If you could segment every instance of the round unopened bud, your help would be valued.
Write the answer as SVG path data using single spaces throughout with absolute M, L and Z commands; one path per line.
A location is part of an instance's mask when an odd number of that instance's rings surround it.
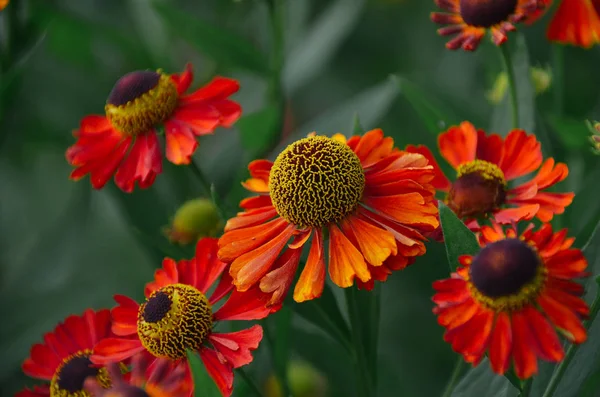
M 222 226 L 217 209 L 212 201 L 204 198 L 190 200 L 183 204 L 176 212 L 173 218 L 171 226 L 165 229 L 165 233 L 172 242 L 176 242 L 180 244 L 186 244 L 193 243 L 203 237 L 213 237 L 217 235 Z
M 538 67 L 531 67 L 530 71 L 530 75 L 533 86 L 535 90 L 536 96 L 545 92 L 550 88 L 552 80 L 552 73 L 549 67 L 544 68 Z
M 508 89 L 508 77 L 506 72 L 501 72 L 497 77 L 493 84 L 492 88 L 486 94 L 487 99 L 493 104 L 499 104 L 503 99 Z
M 288 365 L 287 376 L 291 395 L 295 397 L 324 397 L 327 392 L 327 383 L 325 377 L 310 365 L 304 362 L 293 361 Z M 265 384 L 265 397 L 284 397 L 284 392 L 278 380 L 275 375 L 270 375 Z

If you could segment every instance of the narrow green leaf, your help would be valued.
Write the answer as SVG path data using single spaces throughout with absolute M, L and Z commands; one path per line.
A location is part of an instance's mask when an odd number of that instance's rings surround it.
M 201 52 L 211 57 L 216 61 L 230 67 L 244 69 L 262 75 L 268 75 L 270 71 L 266 56 L 256 49 L 252 43 L 226 29 L 210 24 L 178 9 L 166 2 L 155 2 L 154 7 L 162 17 L 166 25 L 171 29 L 173 33 L 179 36 L 195 47 Z
M 453 211 L 449 208 L 441 201 L 439 201 L 439 207 L 440 219 L 443 232 L 448 261 L 451 271 L 455 271 L 459 264 L 458 259 L 461 255 L 475 255 L 480 249 L 477 239 L 473 232 L 455 215 Z
M 456 387 L 451 396 L 454 397 L 472 397 L 476 396 L 497 397 L 517 397 L 519 393 L 518 389 L 514 387 L 508 379 L 502 376 L 496 374 L 491 370 L 489 360 L 485 357 L 478 366 L 469 370 Z
M 196 352 L 187 349 L 187 357 L 194 384 L 194 397 L 222 397 L 221 393 L 214 381 L 208 373 L 202 361 Z
M 321 297 L 307 302 L 299 303 L 293 302 L 291 305 L 293 310 L 302 317 L 320 328 L 350 352 L 352 351 L 350 343 L 350 331 L 347 323 L 342 315 L 337 302 L 330 287 L 326 283 Z
M 535 91 L 531 80 L 529 56 L 525 38 L 521 35 L 516 35 L 515 40 L 510 39 L 509 45 L 515 43 L 513 48 L 511 48 L 511 56 L 516 82 L 517 94 L 519 113 L 519 128 L 523 129 L 529 133 L 535 132 L 535 120 L 536 116 L 535 107 Z M 490 131 L 496 132 L 502 135 L 506 135 L 512 128 L 511 115 L 511 105 L 509 96 L 507 94 L 502 102 L 494 111 L 490 128 Z
M 236 124 L 236 126 L 240 133 L 241 141 L 243 146 L 251 155 L 250 157 L 254 158 L 264 153 L 278 137 L 281 132 L 277 128 L 280 119 L 279 106 L 271 105 L 257 112 L 243 116 Z

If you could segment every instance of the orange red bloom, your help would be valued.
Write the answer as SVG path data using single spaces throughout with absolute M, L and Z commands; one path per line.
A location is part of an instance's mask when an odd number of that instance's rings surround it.
M 503 44 L 508 38 L 507 33 L 516 30 L 515 24 L 524 21 L 533 13 L 537 12 L 543 5 L 543 0 L 435 0 L 436 5 L 447 12 L 432 12 L 431 17 L 432 21 L 439 24 L 448 26 L 438 29 L 438 33 L 443 36 L 456 36 L 446 44 L 446 48 L 453 50 L 460 48 L 469 51 L 475 51 L 488 29 L 491 33 L 493 42 L 497 45 Z
M 550 193 L 545 190 L 564 180 L 568 174 L 568 166 L 563 163 L 555 163 L 554 158 L 543 159 L 540 143 L 534 135 L 528 135 L 524 130 L 514 129 L 504 139 L 496 134 L 487 134 L 482 130 L 477 130 L 470 122 L 463 122 L 458 126 L 454 126 L 438 136 L 438 144 L 442 155 L 457 172 L 456 178 L 451 181 L 444 175 L 429 149 L 423 146 L 408 146 L 407 151 L 420 153 L 427 157 L 435 167 L 436 177 L 432 183 L 437 189 L 447 194 L 445 202 L 460 218 L 470 221 L 491 217 L 498 223 L 506 224 L 536 217 L 544 222 L 550 221 L 555 214 L 561 214 L 573 199 L 574 193 Z M 511 187 L 508 182 L 529 175 L 537 170 L 537 174 L 530 180 Z M 477 226 L 472 223 L 468 226 Z
M 436 305 L 434 312 L 438 317 L 438 323 L 447 329 L 443 339 L 468 362 L 477 365 L 487 351 L 493 372 L 504 374 L 513 362 L 516 375 L 523 380 L 536 374 L 538 369 L 537 358 L 553 362 L 561 361 L 565 355 L 556 330 L 573 343 L 583 343 L 588 336 L 581 320 L 589 315 L 589 308 L 581 298 L 585 288 L 573 280 L 586 276 L 587 261 L 580 250 L 571 248 L 575 238 L 568 238 L 566 230 L 554 233 L 550 224 L 545 224 L 536 231 L 530 228 L 519 237 L 512 227 L 504 231 L 497 224 L 493 227 L 485 226 L 481 229 L 482 250 L 475 256 L 466 255 L 459 258 L 461 265 L 449 279 L 434 282 L 433 286 L 437 293 L 432 298 Z
M 382 130 L 378 129 L 347 139 L 339 133 L 332 138 L 313 135 L 295 142 L 282 151 L 274 162 L 266 160 L 255 160 L 249 166 L 251 178 L 243 183 L 244 187 L 259 195 L 242 200 L 240 206 L 245 210 L 227 222 L 224 235 L 219 240 L 219 258 L 231 264 L 230 273 L 238 290 L 247 291 L 258 285 L 261 290 L 272 295 L 270 304 L 280 304 L 293 282 L 303 248 L 309 246 L 308 258 L 294 289 L 294 299 L 299 302 L 319 297 L 323 290 L 326 266 L 333 282 L 343 288 L 352 286 L 355 280 L 360 287 L 371 289 L 375 280 L 384 281 L 392 271 L 403 269 L 426 251 L 423 233 L 432 231 L 439 226 L 431 181 L 435 176 L 433 168 L 423 156 L 394 149 L 392 139 L 384 136 Z M 325 256 L 326 235 L 329 237 L 329 256 Z
M 33 390 L 27 389 L 17 393 L 16 397 L 46 397 L 50 396 L 73 397 L 80 397 L 91 396 L 83 388 L 84 382 L 87 377 L 95 378 L 100 386 L 105 388 L 110 386 L 111 380 L 105 368 L 93 365 L 90 359 L 95 344 L 101 339 L 112 336 L 109 310 L 95 311 L 88 309 L 80 316 L 73 315 L 68 317 L 51 332 L 44 335 L 44 343 L 36 344 L 31 348 L 30 357 L 25 360 L 22 366 L 23 371 L 28 376 L 46 381 L 43 385 L 35 386 Z
M 265 307 L 267 296 L 255 288 L 244 293 L 233 290 L 230 277 L 224 272 L 227 265 L 217 259 L 217 239 L 203 238 L 197 242 L 195 258 L 176 262 L 169 258 L 164 259 L 162 268 L 155 272 L 154 281 L 147 284 L 145 290 L 146 301 L 140 305 L 132 299 L 122 295 L 114 296 L 118 306 L 111 311 L 113 323 L 112 330 L 116 336 L 102 340 L 95 346 L 92 361 L 98 364 L 104 364 L 121 361 L 145 350 L 158 358 L 167 358 L 176 362 L 185 361 L 187 350 L 197 350 L 207 370 L 225 396 L 231 395 L 233 384 L 233 369 L 248 364 L 252 361 L 252 351 L 258 347 L 263 335 L 262 329 L 258 324 L 238 332 L 218 333 L 213 331 L 213 326 L 217 323 L 230 320 L 253 320 L 265 317 L 273 310 Z M 219 309 L 213 312 L 213 306 L 228 297 Z M 211 295 L 207 293 L 213 287 Z
M 137 71 L 125 75 L 116 83 L 107 100 L 105 116 L 91 115 L 83 118 L 79 129 L 74 132 L 77 142 L 66 151 L 67 161 L 76 168 L 71 174 L 71 178 L 77 180 L 89 174 L 93 187 L 100 190 L 114 174 L 117 186 L 126 192 L 132 192 L 136 181 L 141 189 L 152 185 L 157 175 L 162 172 L 162 156 L 158 136 L 158 127 L 164 126 L 166 158 L 174 164 L 188 164 L 198 144 L 196 137 L 212 133 L 219 126 L 229 127 L 241 116 L 241 106 L 228 98 L 240 88 L 237 81 L 222 77 L 216 77 L 205 86 L 188 95 L 184 95 L 193 80 L 192 67 L 188 65 L 182 74 L 167 75 L 161 72 Z

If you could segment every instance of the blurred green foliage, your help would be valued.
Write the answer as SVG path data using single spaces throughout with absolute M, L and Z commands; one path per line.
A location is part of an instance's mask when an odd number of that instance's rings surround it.
M 164 255 L 191 258 L 194 249 L 171 246 L 161 231 L 181 204 L 204 193 L 190 169 L 165 163 L 165 170 L 151 189 L 126 195 L 110 184 L 101 191 L 92 191 L 88 179 L 75 183 L 68 179 L 70 170 L 63 153 L 74 140 L 70 134 L 84 115 L 103 112 L 104 101 L 117 78 L 131 70 L 163 68 L 167 73 L 182 71 L 186 62 L 193 62 L 196 88 L 216 73 L 240 79 L 242 89 L 234 98 L 243 105 L 245 116 L 232 130 L 218 130 L 214 136 L 204 137 L 194 159 L 210 176 L 229 216 L 236 211 L 238 200 L 246 194 L 238 183 L 247 176 L 246 163 L 262 154 L 272 158 L 285 144 L 312 131 L 352 134 L 356 114 L 365 129 L 380 127 L 401 146 L 420 143 L 435 147 L 437 133 L 454 123 L 465 120 L 506 135 L 510 121 L 507 97 L 496 107 L 483 99 L 503 67 L 498 50 L 485 41 L 476 53 L 448 52 L 427 15 L 436 8 L 431 0 L 284 0 L 283 69 L 279 69 L 266 0 L 154 0 L 14 0 L 0 15 L 0 229 L 0 275 L 3 324 L 0 328 L 0 389 L 3 397 L 33 383 L 19 369 L 31 346 L 66 316 L 88 308 L 112 307 L 112 294 L 119 293 L 141 298 L 143 288 Z M 519 81 L 521 124 L 543 141 L 543 152 L 569 164 L 571 174 L 561 188 L 577 192 L 574 202 L 554 223 L 569 228 L 579 247 L 591 236 L 600 213 L 596 184 L 600 176 L 600 164 L 586 145 L 584 118 L 600 118 L 599 75 L 600 50 L 563 49 L 564 75 L 558 98 L 556 87 L 536 98 L 529 79 L 529 66 L 551 64 L 551 47 L 544 38 L 545 19 L 510 36 L 509 42 Z M 428 254 L 406 270 L 394 274 L 382 288 L 378 364 L 379 396 L 431 396 L 440 394 L 451 373 L 455 358 L 431 312 L 431 281 L 449 276 L 444 246 L 430 242 Z M 330 341 L 338 333 L 348 332 L 334 324 L 326 334 L 299 317 L 293 316 L 289 352 L 265 342 L 246 372 L 261 385 L 275 369 L 273 365 L 289 355 L 309 362 L 327 377 L 329 396 L 356 396 L 353 382 L 347 382 L 352 369 L 343 346 Z M 486 364 L 472 373 L 480 382 L 463 381 L 453 395 L 460 396 L 470 387 L 497 391 L 496 396 L 515 395 L 514 389 L 504 378 L 492 377 Z M 334 287 L 328 304 L 342 303 L 343 292 Z M 597 351 L 586 376 L 599 372 Z M 238 375 L 236 392 L 243 396 L 248 390 Z M 597 260 L 590 262 L 596 275 L 600 268 Z

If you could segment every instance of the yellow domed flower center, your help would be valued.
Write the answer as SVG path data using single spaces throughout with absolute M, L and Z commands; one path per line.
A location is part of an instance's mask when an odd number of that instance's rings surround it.
M 460 165 L 457 170 L 457 180 L 452 183 L 450 190 L 446 199 L 448 206 L 461 218 L 473 218 L 485 216 L 503 204 L 506 198 L 506 182 L 503 173 L 498 166 L 483 160 L 476 160 Z
M 362 196 L 365 184 L 365 176 L 359 159 L 349 146 L 344 143 L 322 136 L 313 136 L 292 143 L 277 157 L 270 172 L 269 181 L 270 197 L 279 215 L 291 223 L 303 227 L 322 227 L 330 223 L 339 221 L 355 210 Z
M 129 136 L 134 136 L 150 130 L 166 120 L 172 114 L 178 103 L 178 94 L 176 85 L 168 75 L 159 72 L 143 71 L 136 71 L 127 74 L 117 81 L 110 94 L 105 107 L 106 115 L 115 129 Z
M 485 246 L 473 259 L 469 269 L 469 286 L 472 296 L 483 305 L 495 311 L 511 311 L 518 310 L 528 303 L 533 303 L 543 287 L 547 272 L 534 247 L 519 239 L 507 239 L 494 242 Z
M 50 384 L 50 397 L 89 397 L 92 395 L 83 389 L 83 385 L 86 378 L 91 377 L 95 377 L 97 381 L 102 387 L 107 388 L 111 385 L 110 379 L 106 368 L 99 368 L 94 365 L 89 358 L 92 354 L 92 350 L 83 350 L 72 355 L 64 359 L 60 366 L 56 370 Z
M 155 356 L 176 359 L 186 357 L 186 349 L 198 349 L 210 333 L 212 326 L 213 313 L 209 302 L 205 295 L 192 286 L 183 284 L 172 284 L 155 291 L 139 308 L 137 324 L 138 335 L 145 348 Z
M 504 21 L 507 21 L 510 16 L 515 13 L 518 4 L 518 0 L 460 0 L 460 14 L 466 24 L 473 26 L 488 28 Z

